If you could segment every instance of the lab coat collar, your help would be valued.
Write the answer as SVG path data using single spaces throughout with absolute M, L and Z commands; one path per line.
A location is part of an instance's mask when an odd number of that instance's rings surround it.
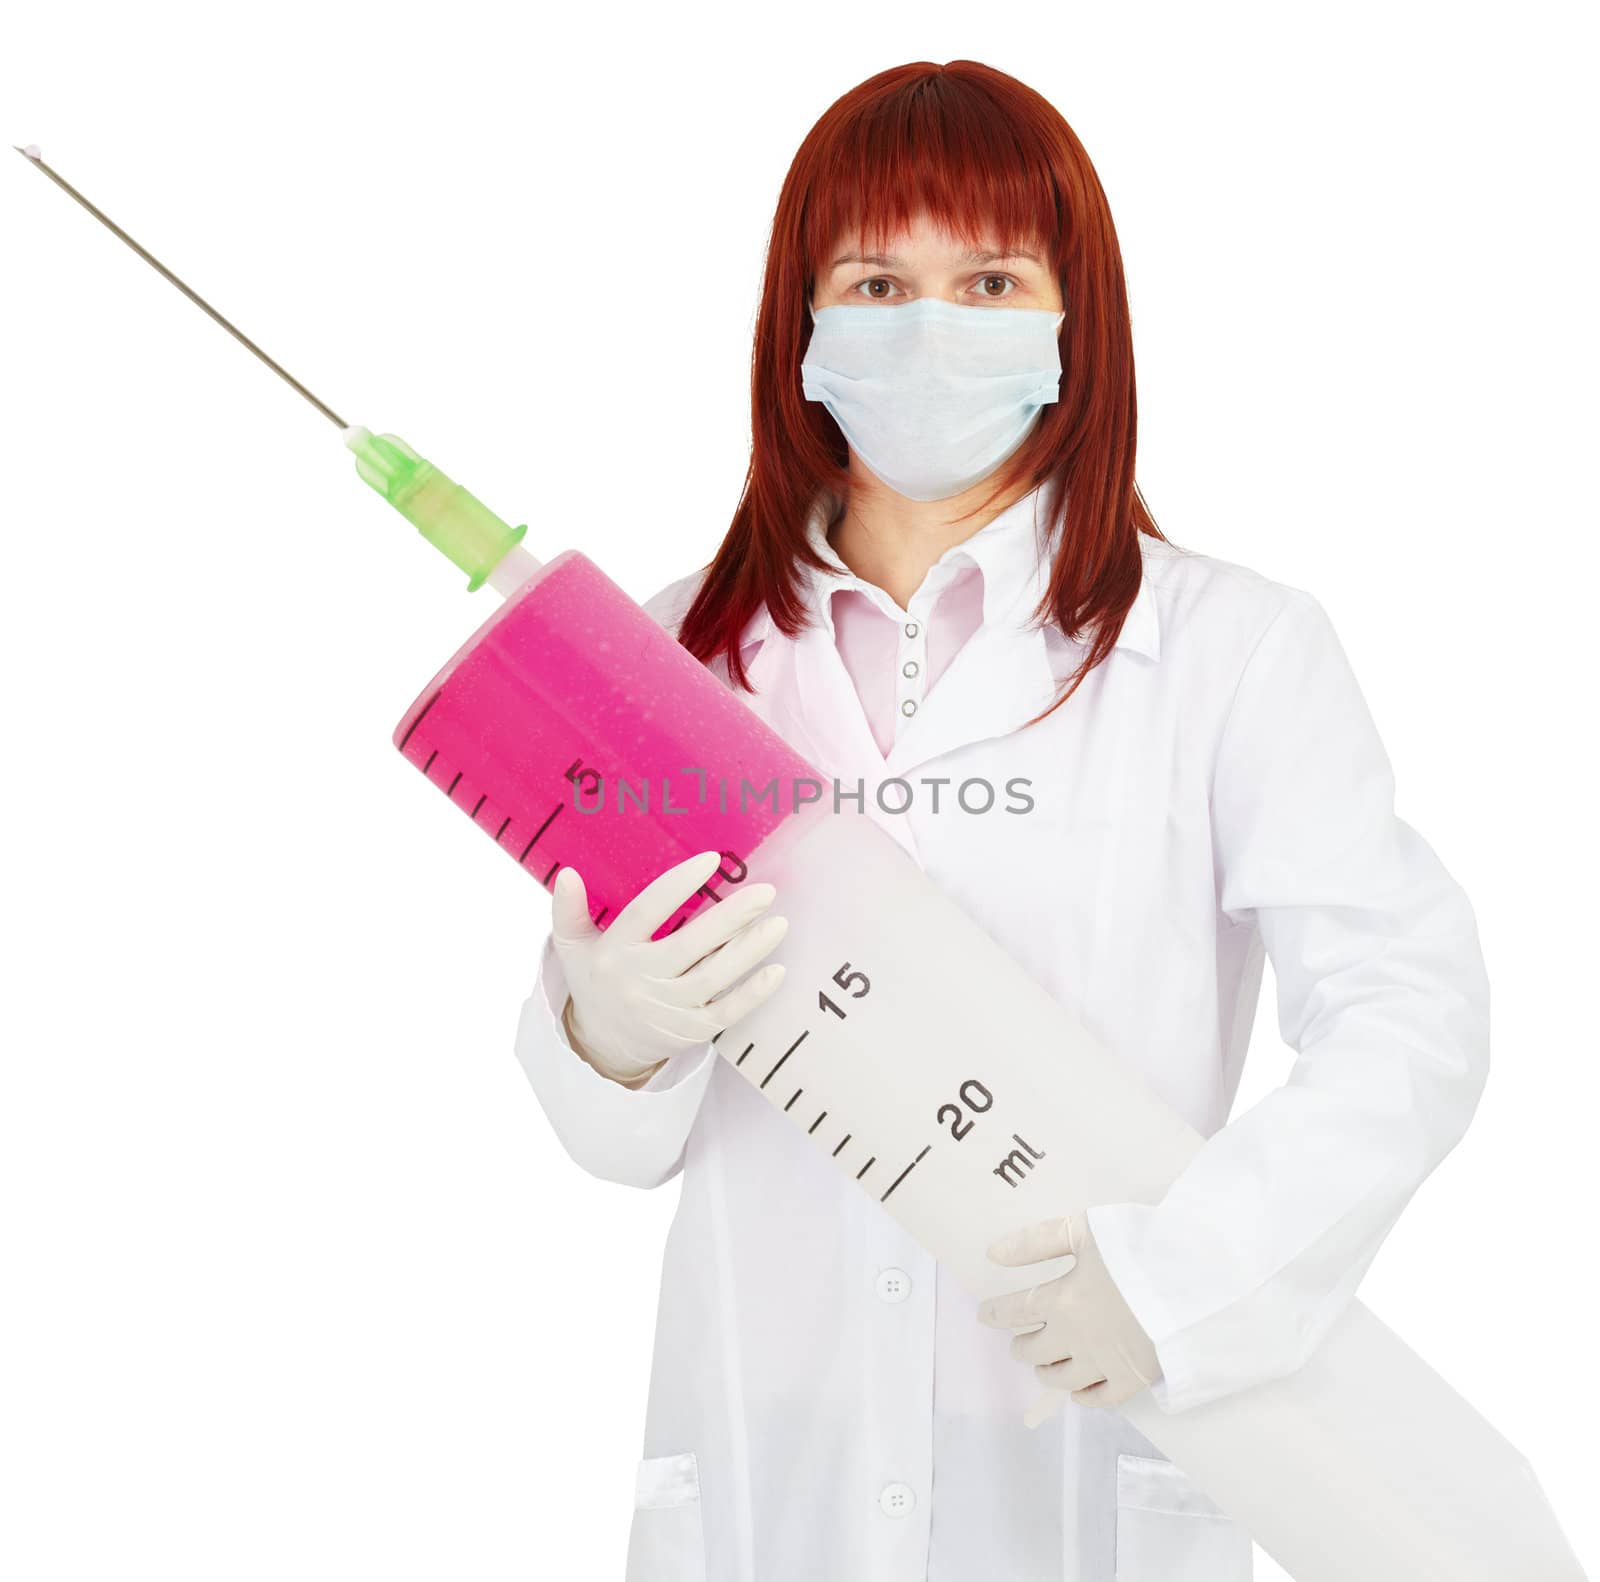
M 1051 486 L 1047 483 L 1014 503 L 968 539 L 946 550 L 934 565 L 976 563 L 983 575 L 983 626 L 1003 625 L 1014 630 L 1025 626 L 1046 590 L 1051 568 L 1051 555 L 1041 552 L 1052 515 L 1044 509 Z M 800 566 L 798 590 L 807 615 L 833 639 L 832 594 L 841 588 L 866 586 L 841 560 L 827 539 L 827 528 L 838 510 L 838 497 L 825 488 L 813 499 L 804 530 L 807 541 L 833 570 Z M 1142 566 L 1139 590 L 1113 646 L 1157 661 L 1160 656 L 1160 622 L 1148 571 L 1148 551 L 1153 539 L 1140 534 Z M 765 603 L 747 623 L 740 640 L 741 647 L 763 641 L 775 627 Z M 1064 645 L 1071 642 L 1052 619 L 1042 630 Z
M 1050 707 L 1060 694 L 1062 678 L 1078 664 L 1086 645 L 1067 637 L 1054 622 L 1032 625 L 1032 615 L 1048 584 L 1051 557 L 1040 553 L 1052 520 L 1045 508 L 1048 483 L 1020 499 L 962 543 L 945 551 L 936 565 L 964 558 L 983 572 L 983 622 L 951 660 L 925 707 L 904 726 L 887 756 L 879 751 L 832 634 L 831 594 L 842 586 L 862 586 L 827 543 L 826 530 L 837 509 L 837 497 L 825 489 L 815 497 L 805 525 L 806 538 L 830 568 L 799 567 L 798 586 L 807 622 L 790 644 L 763 641 L 776 629 L 764 605 L 747 624 L 740 647 L 763 640 L 747 671 L 756 692 L 772 693 L 773 723 L 821 769 L 835 775 L 903 776 L 925 762 L 973 742 L 1010 734 Z M 1160 651 L 1159 620 L 1145 561 L 1138 594 L 1114 646 L 1157 661 Z M 1141 552 L 1152 541 L 1141 535 Z

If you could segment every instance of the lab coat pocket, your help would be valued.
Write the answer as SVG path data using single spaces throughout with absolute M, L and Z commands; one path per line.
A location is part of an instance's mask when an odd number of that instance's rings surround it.
M 634 1507 L 624 1582 L 705 1582 L 706 1568 L 697 1458 L 693 1450 L 643 1459 L 637 1464 Z
M 1221 1511 L 1176 1465 L 1165 1459 L 1122 1453 L 1117 1457 L 1116 1582 L 1249 1582 L 1252 1575 L 1252 1546 L 1246 1531 Z

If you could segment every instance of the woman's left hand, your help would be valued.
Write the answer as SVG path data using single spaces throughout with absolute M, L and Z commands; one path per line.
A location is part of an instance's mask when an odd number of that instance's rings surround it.
M 1071 1394 L 1073 1401 L 1086 1406 L 1115 1406 L 1159 1379 L 1161 1369 L 1153 1343 L 1120 1294 L 1094 1244 L 1086 1213 L 1049 1218 L 1001 1238 L 988 1249 L 990 1261 L 1016 1266 L 1071 1254 L 1076 1261 L 1066 1273 L 1040 1285 L 985 1300 L 978 1306 L 978 1321 L 994 1327 L 1022 1328 L 1043 1325 L 1012 1340 L 1012 1355 L 1032 1362 L 1042 1383 Z

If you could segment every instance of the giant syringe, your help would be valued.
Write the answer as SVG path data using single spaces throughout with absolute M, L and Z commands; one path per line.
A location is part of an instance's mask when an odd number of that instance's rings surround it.
M 994 1239 L 1049 1215 L 1104 1202 L 1156 1202 L 1204 1141 L 928 879 L 890 835 L 861 813 L 837 814 L 797 789 L 826 779 L 577 549 L 540 563 L 502 520 L 399 439 L 345 423 L 29 150 L 19 150 L 339 426 L 361 476 L 469 577 L 469 591 L 488 583 L 505 599 L 421 690 L 394 731 L 395 746 L 498 847 L 548 888 L 564 864 L 581 870 L 598 926 L 668 867 L 703 850 L 722 853 L 722 866 L 657 932 L 665 933 L 750 881 L 772 882 L 791 927 L 771 957 L 787 968 L 780 990 L 717 1039 L 718 1053 L 806 1138 L 818 1170 L 845 1172 L 979 1300 L 1023 1285 L 985 1257 Z M 1308 1362 L 1291 1376 L 1168 1416 L 1145 1391 L 1117 1408 L 1300 1582 L 1571 1582 L 1584 1576 L 1526 1460 L 1365 1306 L 1353 1302 Z M 692 767 L 734 792 L 629 817 L 587 817 L 611 787 L 655 785 Z M 1053 1277 L 1068 1263 L 1028 1265 L 1028 1285 Z

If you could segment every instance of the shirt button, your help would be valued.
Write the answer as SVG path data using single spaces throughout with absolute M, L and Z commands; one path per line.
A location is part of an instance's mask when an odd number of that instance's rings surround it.
M 897 1303 L 905 1300 L 911 1292 L 911 1282 L 906 1272 L 898 1268 L 888 1268 L 879 1272 L 876 1281 L 876 1292 L 885 1303 Z
M 901 1482 L 891 1482 L 882 1488 L 879 1498 L 880 1507 L 886 1515 L 897 1517 L 908 1515 L 915 1505 L 915 1495 L 910 1486 Z
M 918 623 L 914 622 L 907 622 L 904 627 L 905 635 L 909 638 L 914 638 L 918 635 L 919 629 Z
M 909 678 L 917 675 L 920 667 L 914 659 L 906 662 L 903 667 L 903 675 Z
M 902 714 L 908 717 L 914 715 L 917 709 L 916 701 L 911 699 L 907 699 L 902 702 L 901 707 Z

